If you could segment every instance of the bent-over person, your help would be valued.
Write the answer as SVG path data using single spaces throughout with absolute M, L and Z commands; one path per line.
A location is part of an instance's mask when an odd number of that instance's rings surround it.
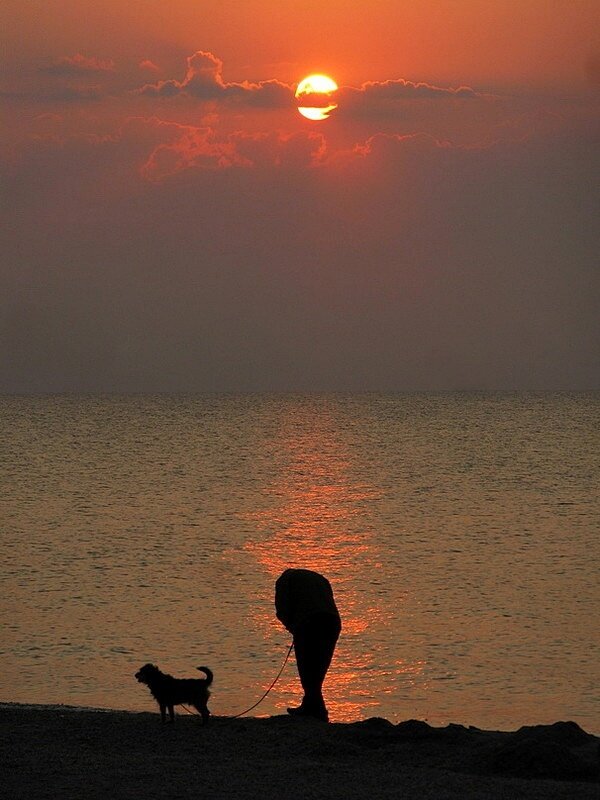
M 276 616 L 293 636 L 293 642 L 299 676 L 304 693 L 300 706 L 287 709 L 289 714 L 311 716 L 328 722 L 328 714 L 322 692 L 323 683 L 330 664 L 341 629 L 341 621 L 329 581 L 317 572 L 305 569 L 286 569 L 276 581 L 275 590 L 275 600 Z

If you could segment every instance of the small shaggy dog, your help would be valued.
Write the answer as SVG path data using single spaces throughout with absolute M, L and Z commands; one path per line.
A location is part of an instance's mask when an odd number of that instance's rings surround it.
M 162 723 L 166 722 L 166 710 L 168 709 L 171 723 L 175 721 L 174 706 L 181 704 L 188 704 L 193 706 L 202 717 L 203 725 L 207 722 L 210 715 L 207 704 L 210 693 L 208 688 L 213 682 L 213 673 L 207 666 L 200 666 L 196 668 L 206 674 L 206 679 L 178 679 L 164 673 L 155 665 L 147 663 L 134 675 L 139 682 L 147 685 L 160 708 Z

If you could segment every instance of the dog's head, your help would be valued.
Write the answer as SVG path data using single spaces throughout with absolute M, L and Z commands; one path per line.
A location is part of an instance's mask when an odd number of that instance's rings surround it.
M 161 672 L 157 666 L 149 663 L 142 667 L 135 673 L 135 677 L 138 681 L 147 685 L 161 675 Z

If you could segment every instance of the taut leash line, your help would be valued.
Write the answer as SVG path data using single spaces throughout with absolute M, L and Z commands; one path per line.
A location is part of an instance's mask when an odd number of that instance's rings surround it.
M 275 679 L 257 702 L 244 711 L 230 717 L 230 719 L 236 719 L 246 714 L 258 706 L 267 696 L 274 687 L 281 676 L 291 653 L 293 646 L 293 640 L 289 647 L 281 668 Z
M 245 710 L 228 718 L 229 719 L 235 719 L 243 716 L 251 711 L 255 708 L 265 699 L 276 684 L 281 676 L 286 665 L 293 648 L 293 640 L 289 647 L 282 665 L 277 675 L 271 684 L 256 703 Z M 195 713 L 192 711 L 183 704 L 181 704 L 187 712 L 193 715 Z

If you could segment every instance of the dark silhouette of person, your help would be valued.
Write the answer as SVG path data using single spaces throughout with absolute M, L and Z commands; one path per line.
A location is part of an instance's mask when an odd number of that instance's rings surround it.
M 301 706 L 287 709 L 289 714 L 311 716 L 328 722 L 328 714 L 322 692 L 323 683 L 332 659 L 336 644 L 341 631 L 341 621 L 329 581 L 317 572 L 305 569 L 286 569 L 276 581 L 275 590 L 275 600 L 276 616 L 293 636 L 293 643 L 299 675 L 304 694 Z

